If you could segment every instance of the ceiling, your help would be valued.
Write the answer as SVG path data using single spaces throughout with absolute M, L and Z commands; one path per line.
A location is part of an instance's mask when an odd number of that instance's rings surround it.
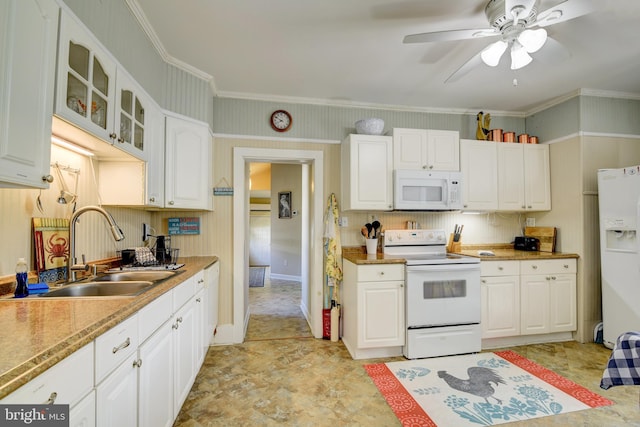
M 403 44 L 404 35 L 433 31 L 489 27 L 483 11 L 487 0 L 193 0 L 127 0 L 142 19 L 152 40 L 170 63 L 185 64 L 212 78 L 212 85 L 217 96 L 292 102 L 439 110 L 531 112 L 559 97 L 584 89 L 588 93 L 605 93 L 640 99 L 640 0 L 595 0 L 596 12 L 547 27 L 549 34 L 569 51 L 571 56 L 560 61 L 549 59 L 544 47 L 533 55 L 533 63 L 519 70 L 511 71 L 507 54 L 495 69 L 481 64 L 457 81 L 445 83 L 446 79 L 468 60 L 497 38 L 414 44 Z M 540 0 L 540 11 L 557 4 L 563 0 Z

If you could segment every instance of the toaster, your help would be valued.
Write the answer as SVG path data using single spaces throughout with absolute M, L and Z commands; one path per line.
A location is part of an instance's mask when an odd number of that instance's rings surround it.
M 530 251 L 539 251 L 540 244 L 539 239 L 532 237 L 522 236 L 518 236 L 520 237 L 515 237 L 514 248 L 515 250 Z

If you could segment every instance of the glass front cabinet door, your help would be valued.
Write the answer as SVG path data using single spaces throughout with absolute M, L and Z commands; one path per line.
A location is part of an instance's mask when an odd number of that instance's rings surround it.
M 57 88 L 56 93 L 56 115 L 108 142 L 112 139 L 116 68 L 116 64 L 94 39 L 92 35 L 70 16 L 63 12 L 61 16 Z

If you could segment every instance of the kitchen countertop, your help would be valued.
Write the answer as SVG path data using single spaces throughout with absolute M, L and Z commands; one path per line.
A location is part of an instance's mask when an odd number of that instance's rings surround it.
M 463 245 L 460 254 L 473 257 L 479 258 L 483 261 L 512 260 L 530 260 L 580 258 L 578 254 L 572 253 L 552 252 L 524 251 L 514 250 L 513 245 L 507 244 L 479 244 L 477 245 Z M 357 246 L 355 247 L 344 247 L 342 250 L 343 259 L 360 265 L 371 264 L 391 264 L 399 263 L 404 264 L 404 259 L 384 259 L 384 255 L 379 251 L 375 256 L 367 254 L 364 246 Z M 491 250 L 496 256 L 482 256 L 478 255 L 478 250 Z
M 138 296 L 133 297 L 47 298 L 32 297 L 20 299 L 0 299 L 0 322 L 3 331 L 0 337 L 0 398 L 4 397 L 132 315 L 157 298 L 218 260 L 216 256 L 186 257 L 180 259 L 185 264 L 176 275 Z

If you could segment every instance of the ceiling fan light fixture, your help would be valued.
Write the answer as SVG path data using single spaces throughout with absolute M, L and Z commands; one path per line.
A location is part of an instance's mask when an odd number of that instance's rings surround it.
M 528 53 L 533 53 L 539 50 L 545 43 L 547 39 L 547 31 L 542 28 L 535 30 L 527 29 L 523 31 L 518 35 L 517 40 L 524 48 Z
M 508 47 L 508 43 L 504 41 L 500 40 L 486 47 L 481 53 L 481 57 L 483 62 L 487 65 L 493 67 L 497 66 L 503 54 Z
M 516 39 L 513 43 L 511 50 L 511 69 L 516 70 L 524 67 L 532 61 L 532 57 L 528 53 L 524 47 Z

